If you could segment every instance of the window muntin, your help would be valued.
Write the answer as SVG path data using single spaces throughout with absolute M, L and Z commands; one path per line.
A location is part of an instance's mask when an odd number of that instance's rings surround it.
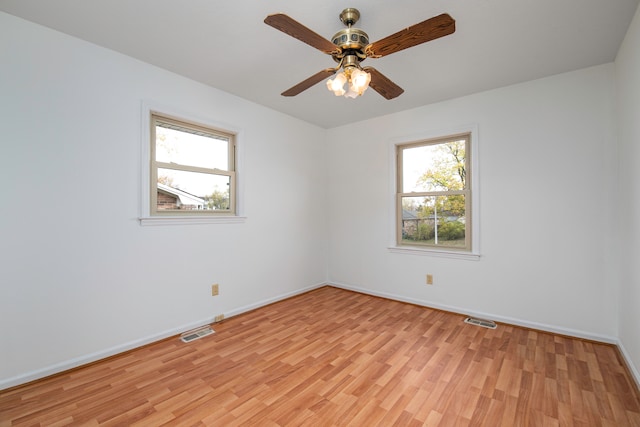
M 164 116 L 154 113 L 151 117 L 150 211 L 153 216 L 172 215 L 198 216 L 207 215 L 235 215 L 235 153 L 234 136 L 230 133 Z
M 396 146 L 397 163 L 396 230 L 396 241 L 398 246 L 410 246 L 422 248 L 465 251 L 471 251 L 471 191 L 470 174 L 471 137 L 469 133 Z

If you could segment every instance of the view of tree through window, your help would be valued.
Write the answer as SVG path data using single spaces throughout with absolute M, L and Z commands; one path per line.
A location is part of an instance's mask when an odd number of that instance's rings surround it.
M 234 164 L 234 149 L 232 136 L 217 131 L 159 116 L 154 115 L 152 145 L 153 154 L 152 159 L 152 206 L 156 213 L 195 213 L 204 211 L 210 213 L 225 212 L 229 213 L 233 211 Z
M 469 208 L 470 204 L 469 167 L 469 134 L 450 138 L 398 146 L 398 244 L 405 245 L 431 246 L 458 249 L 470 249 L 470 233 Z

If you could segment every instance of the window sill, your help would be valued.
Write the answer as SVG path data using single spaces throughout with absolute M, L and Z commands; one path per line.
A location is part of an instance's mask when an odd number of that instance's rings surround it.
M 478 261 L 480 258 L 480 254 L 476 253 L 453 251 L 441 250 L 403 246 L 393 246 L 388 248 L 389 251 L 393 253 L 424 256 L 430 256 L 448 258 L 467 260 Z
M 243 216 L 220 216 L 198 217 L 172 216 L 159 216 L 157 217 L 143 217 L 139 218 L 141 226 L 155 226 L 178 225 L 214 224 L 220 224 L 243 223 L 245 222 L 247 218 Z

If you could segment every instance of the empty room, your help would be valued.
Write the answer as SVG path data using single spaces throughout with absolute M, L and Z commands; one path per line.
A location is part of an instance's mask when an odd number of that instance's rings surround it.
M 640 426 L 640 204 L 640 0 L 511 2 L 507 0 L 300 2 L 290 0 L 237 2 L 154 0 L 0 0 L 0 176 L 4 188 L 0 212 L 0 426 L 68 425 L 353 426 Z

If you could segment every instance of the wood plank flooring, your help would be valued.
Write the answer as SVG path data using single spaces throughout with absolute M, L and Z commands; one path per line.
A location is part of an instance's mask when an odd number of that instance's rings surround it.
M 326 287 L 214 324 L 215 334 L 186 344 L 174 337 L 91 365 L 0 393 L 0 426 L 128 425 L 286 426 L 640 426 L 640 396 L 615 347 L 504 325 L 492 330 L 462 323 L 463 316 Z

